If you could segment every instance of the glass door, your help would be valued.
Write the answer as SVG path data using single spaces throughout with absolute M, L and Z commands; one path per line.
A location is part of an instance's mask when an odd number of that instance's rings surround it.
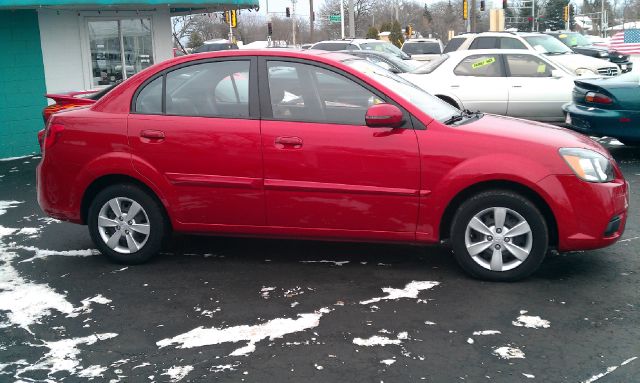
M 92 74 L 92 86 L 97 87 L 110 85 L 127 78 L 153 64 L 153 53 L 151 20 L 147 18 L 89 21 L 88 24 Z

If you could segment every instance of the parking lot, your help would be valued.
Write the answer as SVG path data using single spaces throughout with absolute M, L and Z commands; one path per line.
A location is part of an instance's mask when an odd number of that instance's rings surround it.
M 489 283 L 471 279 L 459 269 L 447 248 L 392 245 L 185 236 L 175 236 L 166 252 L 147 265 L 126 267 L 110 263 L 93 249 L 86 228 L 45 218 L 36 202 L 35 179 L 36 157 L 0 162 L 0 381 L 49 382 L 101 381 L 140 382 L 150 381 L 361 382 L 451 381 L 634 382 L 640 374 L 640 326 L 638 285 L 640 281 L 640 221 L 635 207 L 639 204 L 640 154 L 637 148 L 609 145 L 632 188 L 632 209 L 624 239 L 607 249 L 549 256 L 535 276 L 518 283 Z

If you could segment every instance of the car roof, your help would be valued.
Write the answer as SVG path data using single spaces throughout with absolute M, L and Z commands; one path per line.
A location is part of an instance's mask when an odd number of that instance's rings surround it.
M 480 54 L 525 54 L 537 56 L 541 56 L 541 54 L 537 52 L 531 50 L 515 49 L 474 49 L 472 50 L 466 50 L 452 51 L 445 54 L 451 57 L 459 57 L 475 55 Z
M 470 38 L 468 37 L 481 37 L 485 36 L 496 37 L 508 35 L 525 37 L 532 36 L 539 36 L 545 34 L 538 32 L 510 32 L 504 31 L 502 32 L 492 32 L 470 33 L 464 33 L 453 37 L 455 38 L 458 37 Z
M 373 39 L 359 39 L 355 38 L 353 39 L 346 39 L 332 40 L 328 40 L 320 41 L 314 44 L 325 43 L 359 43 L 378 42 L 382 42 L 384 41 Z
M 317 61 L 330 62 L 342 62 L 349 59 L 354 59 L 357 57 L 341 52 L 335 52 L 311 49 L 303 50 L 288 48 L 270 48 L 267 49 L 226 50 L 200 53 L 196 55 L 189 55 L 173 58 L 164 62 L 172 65 L 179 62 L 185 62 L 210 58 L 234 57 L 239 56 L 273 56 L 278 57 L 310 59 Z
M 403 43 L 406 44 L 423 42 L 433 42 L 437 43 L 441 41 L 438 39 L 433 39 L 421 38 L 419 39 L 415 39 L 407 40 Z

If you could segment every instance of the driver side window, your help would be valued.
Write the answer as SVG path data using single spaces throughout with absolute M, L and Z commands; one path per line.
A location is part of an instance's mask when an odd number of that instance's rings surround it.
M 506 61 L 509 69 L 510 77 L 551 77 L 552 71 L 557 68 L 534 56 L 525 54 L 517 55 L 510 54 L 506 56 Z

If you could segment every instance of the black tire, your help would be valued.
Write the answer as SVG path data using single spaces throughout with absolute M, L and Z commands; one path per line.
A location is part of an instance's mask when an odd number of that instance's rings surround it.
M 454 255 L 459 265 L 468 273 L 474 277 L 485 280 L 494 281 L 516 281 L 527 277 L 538 269 L 546 254 L 549 240 L 548 228 L 544 217 L 534 204 L 523 196 L 508 190 L 492 190 L 479 193 L 466 201 L 459 207 L 452 221 L 450 240 Z M 487 210 L 493 208 L 505 208 L 509 210 L 502 233 L 492 238 L 470 228 L 469 237 L 479 238 L 477 243 L 469 239 L 470 244 L 478 243 L 482 241 L 492 243 L 489 247 L 473 257 L 467 247 L 467 228 L 473 218 L 477 215 L 490 218 L 492 211 L 495 218 L 495 210 Z M 515 222 L 517 214 L 529 224 L 530 234 L 507 238 L 506 232 L 514 226 L 508 226 L 509 222 Z M 500 271 L 491 270 L 491 257 L 495 247 L 502 248 L 503 255 L 497 268 L 506 267 L 514 267 L 510 270 Z M 529 255 L 522 261 L 516 258 L 507 248 L 513 249 L 512 245 L 524 244 L 526 241 L 526 247 L 530 247 Z M 494 233 L 497 229 L 489 222 L 484 224 Z M 489 262 L 483 266 L 478 262 Z M 505 258 L 509 262 L 502 264 Z M 485 216 L 481 214 L 488 211 Z
M 117 184 L 104 189 L 97 194 L 91 203 L 88 213 L 88 226 L 91 237 L 98 250 L 112 261 L 121 264 L 140 264 L 148 261 L 160 251 L 164 241 L 170 233 L 170 226 L 163 207 L 157 199 L 141 188 L 132 184 Z M 134 201 L 141 206 L 142 211 L 131 220 L 135 226 L 138 222 L 141 225 L 148 224 L 149 229 L 144 241 L 140 241 L 143 245 L 137 250 L 133 251 L 129 248 L 130 253 L 123 253 L 110 248 L 103 238 L 98 223 L 98 217 L 103 206 L 115 198 L 122 198 L 122 217 L 126 217 L 124 213 L 128 212 L 132 205 L 130 201 Z M 143 235 L 132 229 L 125 234 L 121 232 L 123 239 L 117 242 L 124 245 L 116 247 L 121 248 L 129 245 L 128 236 L 137 235 L 139 240 Z M 116 227 L 103 229 L 105 236 L 115 233 Z M 118 217 L 113 215 L 110 219 L 117 223 Z M 117 226 L 117 230 L 124 230 L 125 226 Z M 113 214 L 114 210 L 112 208 L 108 214 Z M 123 224 L 128 223 L 126 218 Z

